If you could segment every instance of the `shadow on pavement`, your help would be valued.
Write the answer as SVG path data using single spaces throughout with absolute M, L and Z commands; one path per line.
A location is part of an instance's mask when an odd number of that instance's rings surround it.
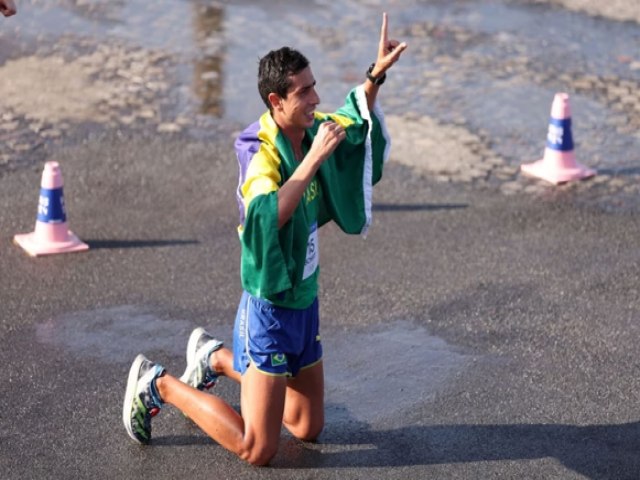
M 395 204 L 379 203 L 372 206 L 372 211 L 427 211 L 448 210 L 468 208 L 468 204 Z
M 173 447 L 184 446 L 207 445 L 218 445 L 215 441 L 201 432 L 193 435 L 171 435 L 156 437 L 152 438 L 152 447 Z
M 273 469 L 303 469 L 397 467 L 440 465 L 502 461 L 534 460 L 548 458 L 556 459 L 567 468 L 588 478 L 604 480 L 640 479 L 640 422 L 622 424 L 577 426 L 560 424 L 448 425 L 410 426 L 387 430 L 371 430 L 365 423 L 352 420 L 341 424 L 328 425 L 318 444 L 300 442 L 289 436 L 282 438 L 278 456 L 270 463 Z M 201 432 L 192 435 L 177 435 L 154 438 L 152 446 L 218 446 L 215 442 Z
M 628 167 L 616 168 L 599 168 L 597 171 L 598 174 L 602 176 L 613 176 L 636 175 L 640 174 L 640 166 L 626 166 Z
M 506 425 L 450 425 L 412 426 L 390 430 L 357 432 L 352 430 L 342 451 L 332 448 L 333 452 L 324 452 L 324 445 L 318 445 L 320 449 L 297 459 L 303 461 L 305 467 L 329 466 L 336 467 L 389 467 L 511 460 L 527 460 L 547 458 L 555 458 L 567 468 L 593 479 L 640 479 L 640 421 L 624 424 L 579 426 L 558 424 Z M 321 440 L 328 445 L 333 444 L 329 435 Z M 354 444 L 361 446 L 356 449 L 352 448 Z
M 200 242 L 196 240 L 87 240 L 86 242 L 91 249 L 114 249 L 137 248 L 150 248 L 157 247 L 178 246 L 199 244 Z

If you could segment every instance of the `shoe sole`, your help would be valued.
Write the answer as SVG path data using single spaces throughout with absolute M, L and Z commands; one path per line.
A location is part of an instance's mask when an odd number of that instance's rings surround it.
M 192 364 L 196 357 L 197 351 L 197 343 L 202 334 L 207 332 L 201 327 L 197 327 L 199 328 L 194 329 L 189 337 L 186 351 L 186 355 L 187 367 L 188 367 Z M 185 375 L 189 368 L 186 368 L 184 374 L 180 377 L 180 381 L 186 383 L 187 379 Z
M 195 360 L 197 352 L 197 343 L 202 334 L 207 332 L 201 327 L 197 327 L 199 328 L 194 329 L 189 338 L 187 346 L 186 356 L 187 364 L 191 364 Z
M 196 356 L 197 341 L 200 337 L 205 331 L 203 327 L 198 327 L 193 330 L 189 337 L 186 352 L 187 369 L 185 369 L 185 373 L 180 377 L 180 381 L 184 383 L 188 383 L 187 382 L 186 372 L 190 369 L 188 367 L 194 360 Z M 183 412 L 183 416 L 187 419 L 189 419 L 189 416 Z
M 124 425 L 129 436 L 138 443 L 143 444 L 143 442 L 138 439 L 133 432 L 131 424 L 131 413 L 137 390 L 138 377 L 141 366 L 145 359 L 144 354 L 139 354 L 134 361 L 129 372 L 123 407 L 123 416 L 122 416 Z

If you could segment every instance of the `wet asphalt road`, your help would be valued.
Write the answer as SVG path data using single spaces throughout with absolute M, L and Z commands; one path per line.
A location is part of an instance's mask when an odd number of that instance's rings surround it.
M 497 155 L 500 165 L 470 182 L 457 173 L 435 175 L 430 160 L 412 170 L 411 136 L 395 149 L 404 157 L 392 158 L 375 193 L 374 223 L 367 238 L 347 237 L 328 225 L 321 233 L 321 315 L 327 377 L 327 426 L 318 444 L 301 444 L 283 434 L 280 452 L 269 469 L 244 466 L 169 406 L 154 421 L 154 441 L 148 448 L 131 443 L 121 423 L 121 407 L 128 367 L 138 351 L 164 364 L 172 373 L 182 373 L 186 341 L 192 328 L 202 325 L 229 342 L 240 289 L 232 134 L 241 126 L 232 119 L 160 122 L 177 97 L 157 85 L 180 80 L 180 74 L 157 79 L 156 63 L 143 64 L 139 51 L 106 45 L 105 58 L 118 57 L 123 65 L 80 56 L 89 73 L 116 86 L 117 113 L 110 122 L 80 121 L 34 126 L 17 101 L 1 119 L 0 192 L 0 425 L 0 477 L 12 479 L 105 478 L 242 478 L 483 479 L 487 478 L 640 479 L 638 260 L 637 141 L 638 102 L 632 88 L 638 74 L 625 48 L 638 44 L 638 25 L 595 19 L 540 6 L 510 9 L 523 2 L 483 2 L 476 17 L 467 2 L 432 2 L 424 21 L 405 12 L 404 34 L 426 40 L 389 83 L 424 88 L 422 99 L 442 98 L 422 112 L 440 120 L 430 126 L 455 146 L 449 165 L 460 167 L 465 144 L 480 164 Z M 576 102 L 579 157 L 600 170 L 597 180 L 553 188 L 517 175 L 518 163 L 541 153 L 548 105 L 555 87 L 570 87 Z M 90 252 L 32 259 L 10 242 L 14 234 L 33 230 L 42 160 L 61 161 L 70 228 L 91 247 Z M 17 59 L 37 51 L 46 58 L 60 49 L 72 57 L 95 46 L 69 38 L 47 45 L 60 27 L 53 23 L 45 38 L 30 37 L 22 30 L 0 38 L 18 49 L 7 57 Z M 557 59 L 542 59 L 531 19 L 538 20 L 573 41 L 567 48 L 575 51 L 581 26 L 595 50 L 593 58 L 556 51 Z M 295 20 L 294 34 L 321 38 L 319 49 L 334 40 L 329 17 L 314 17 L 315 29 Z M 383 97 L 397 129 L 411 96 Z M 133 76 L 153 77 L 140 91 L 150 116 L 128 95 Z M 76 4 L 89 20 L 112 11 L 98 2 Z M 237 406 L 238 387 L 222 379 L 215 391 Z M 343 89 L 358 61 L 336 62 L 347 71 L 328 91 Z M 411 67 L 435 55 L 425 80 L 409 75 Z M 491 23 L 505 18 L 524 26 L 505 32 Z M 600 40 L 613 31 L 622 32 L 607 51 Z M 516 57 L 500 62 L 490 60 L 514 49 Z M 480 128 L 489 111 L 499 120 Z M 357 24 L 353 16 L 345 16 L 342 27 Z M 175 25 L 166 30 L 176 38 L 183 36 Z M 359 54 L 364 48 L 361 38 L 351 46 Z M 616 128 L 598 129 L 600 118 Z M 322 80 L 335 74 L 330 64 Z M 431 24 L 445 11 L 443 24 Z M 478 21 L 482 34 L 471 35 Z
M 129 364 L 139 350 L 181 374 L 187 335 L 196 325 L 205 325 L 228 340 L 239 291 L 233 195 L 235 170 L 227 141 L 198 141 L 185 136 L 134 135 L 98 132 L 57 153 L 63 161 L 70 227 L 92 247 L 87 253 L 32 259 L 10 243 L 12 233 L 33 228 L 25 213 L 33 211 L 40 171 L 25 170 L 0 178 L 0 188 L 9 203 L 0 216 L 3 228 L 0 261 L 2 412 L 0 467 L 4 478 L 211 478 L 477 478 L 637 478 L 640 472 L 638 408 L 638 272 L 640 223 L 635 215 L 609 213 L 577 206 L 572 195 L 536 200 L 435 184 L 391 163 L 376 195 L 375 222 L 367 239 L 346 237 L 330 227 L 322 232 L 323 281 L 321 299 L 329 391 L 345 368 L 362 388 L 334 404 L 329 394 L 327 427 L 318 445 L 299 444 L 286 437 L 272 468 L 258 470 L 244 465 L 202 434 L 176 411 L 167 407 L 154 422 L 154 444 L 142 448 L 130 442 L 121 424 L 121 403 Z M 398 349 L 400 360 L 383 355 L 403 331 L 418 337 L 428 334 L 442 340 L 441 345 L 425 344 L 435 361 L 423 364 L 421 349 Z M 367 346 L 373 362 L 349 362 L 359 356 L 348 348 L 360 338 L 374 338 Z M 223 380 L 216 389 L 237 405 L 237 387 Z M 379 383 L 387 395 L 369 398 Z M 416 379 L 407 387 L 398 379 L 408 375 Z

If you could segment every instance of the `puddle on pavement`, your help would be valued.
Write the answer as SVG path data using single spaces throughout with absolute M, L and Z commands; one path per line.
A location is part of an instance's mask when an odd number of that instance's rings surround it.
M 457 373 L 465 369 L 475 358 L 459 351 L 439 338 L 429 335 L 425 329 L 406 322 L 397 322 L 381 328 L 346 332 L 326 331 L 323 336 L 326 382 L 327 423 L 351 421 L 368 422 L 397 416 L 413 406 L 430 401 Z M 183 358 L 187 337 L 193 326 L 191 322 L 161 318 L 150 309 L 139 306 L 124 305 L 112 308 L 75 312 L 51 319 L 37 326 L 36 337 L 39 342 L 64 349 L 77 356 L 96 358 L 106 363 L 121 363 L 141 352 L 150 355 L 158 353 Z
M 398 416 L 412 407 L 430 401 L 457 374 L 469 366 L 474 357 L 461 352 L 441 339 L 430 335 L 424 328 L 415 326 L 408 322 L 397 322 L 380 329 L 369 331 L 323 333 L 323 341 L 325 364 L 325 386 L 327 409 L 327 423 L 337 423 L 354 420 L 366 422 Z
M 120 363 L 133 358 L 139 353 L 162 352 L 183 357 L 187 339 L 194 324 L 185 320 L 172 320 L 162 319 L 150 309 L 137 306 L 120 306 L 112 308 L 91 310 L 72 313 L 51 319 L 37 326 L 36 337 L 39 342 L 68 350 L 72 354 L 83 357 L 92 357 L 108 363 Z

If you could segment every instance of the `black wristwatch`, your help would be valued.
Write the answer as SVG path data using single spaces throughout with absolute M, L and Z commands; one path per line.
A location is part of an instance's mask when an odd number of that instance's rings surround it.
M 386 71 L 382 76 L 378 77 L 374 77 L 372 74 L 373 68 L 375 67 L 375 63 L 372 63 L 366 73 L 367 79 L 375 85 L 382 85 L 386 79 Z

